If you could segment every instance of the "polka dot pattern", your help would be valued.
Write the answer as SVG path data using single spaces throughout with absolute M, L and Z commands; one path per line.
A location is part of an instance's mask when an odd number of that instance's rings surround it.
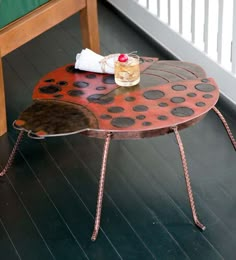
M 134 101 L 135 99 L 135 97 L 129 96 L 130 97 L 125 97 L 125 101 L 130 102 Z
M 169 105 L 167 103 L 163 102 L 162 102 L 158 104 L 158 106 L 163 107 L 167 107 Z
M 119 106 L 113 106 L 115 107 L 110 107 L 108 108 L 108 112 L 113 113 L 119 113 L 124 111 L 124 108 Z
M 196 95 L 196 93 L 192 92 L 191 93 L 187 93 L 187 96 L 190 97 L 195 97 Z
M 81 81 L 77 81 L 73 83 L 74 86 L 80 88 L 85 88 L 89 86 L 89 83 L 87 82 Z
M 173 97 L 172 99 L 171 97 L 171 102 L 176 103 L 181 103 L 185 101 L 185 98 L 181 97 Z
M 85 93 L 81 90 L 72 90 L 68 91 L 68 93 L 69 96 L 77 97 L 82 95 Z
M 198 84 L 194 87 L 198 90 L 204 92 L 212 92 L 215 88 L 216 87 L 210 84 Z
M 78 70 L 72 65 L 67 65 L 49 73 L 40 80 L 34 91 L 33 99 L 38 100 L 53 100 L 57 102 L 65 103 L 72 107 L 76 107 L 83 112 L 83 124 L 82 129 L 90 129 L 87 135 L 104 137 L 104 133 L 109 132 L 113 132 L 113 137 L 120 136 L 130 138 L 131 135 L 160 130 L 162 134 L 169 132 L 171 127 L 177 125 L 186 125 L 190 124 L 209 111 L 215 104 L 219 96 L 219 91 L 213 79 L 207 78 L 203 70 L 193 64 L 176 61 L 162 61 L 156 62 L 156 58 L 148 58 L 143 57 L 141 66 L 141 83 L 133 87 L 120 87 L 115 84 L 114 75 L 100 74 Z M 31 129 L 27 121 L 27 129 L 34 134 L 34 129 Z M 87 121 L 89 123 L 86 127 L 84 126 Z M 80 126 L 80 121 L 75 123 Z M 93 117 L 93 121 L 88 119 Z M 67 128 L 67 133 L 71 132 Z M 39 128 L 43 131 L 44 127 Z M 78 131 L 81 130 L 78 126 Z
M 190 116 L 194 114 L 194 110 L 190 108 L 186 107 L 178 107 L 173 109 L 172 109 L 171 113 L 175 116 L 180 117 L 186 117 Z
M 172 86 L 172 89 L 176 91 L 182 91 L 186 89 L 186 86 L 182 85 L 176 85 Z
M 111 75 L 103 77 L 103 83 L 106 84 L 115 84 L 114 75 Z
M 139 112 L 147 111 L 148 109 L 148 107 L 144 105 L 136 105 L 138 106 L 134 106 L 133 109 L 134 111 Z
M 53 94 L 60 91 L 61 89 L 61 88 L 55 85 L 49 85 L 47 86 L 46 86 L 39 88 L 39 90 L 41 93 L 48 94 Z
M 89 74 L 85 76 L 87 77 L 85 78 L 92 79 L 96 78 L 96 74 Z
M 119 117 L 112 119 L 111 124 L 116 127 L 121 128 L 125 128 L 131 126 L 135 124 L 135 120 L 129 117 Z
M 165 94 L 163 94 L 165 93 L 159 90 L 148 90 L 150 91 L 145 91 L 143 94 L 143 96 L 147 99 L 154 100 L 162 98 Z

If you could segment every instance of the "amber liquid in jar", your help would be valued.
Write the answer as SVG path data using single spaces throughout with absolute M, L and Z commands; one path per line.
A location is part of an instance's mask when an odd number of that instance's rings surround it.
M 136 85 L 140 82 L 140 72 L 139 57 L 135 55 L 136 56 L 128 56 L 128 60 L 124 62 L 116 61 L 115 64 L 115 81 L 117 85 L 125 87 L 128 87 Z

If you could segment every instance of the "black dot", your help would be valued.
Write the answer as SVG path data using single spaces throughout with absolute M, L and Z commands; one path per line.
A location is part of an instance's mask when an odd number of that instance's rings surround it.
M 66 81 L 60 81 L 55 84 L 57 84 L 61 86 L 64 86 L 68 84 Z
M 48 86 L 40 87 L 39 90 L 41 93 L 47 94 L 51 94 L 61 91 L 61 88 L 55 85 L 50 85 Z
M 89 102 L 93 103 L 104 104 L 108 104 L 113 102 L 114 98 L 115 97 L 110 97 L 103 94 L 92 94 L 94 95 L 90 95 L 87 99 Z
M 135 120 L 129 117 L 119 117 L 112 119 L 111 124 L 116 127 L 121 128 L 127 127 L 131 126 L 135 124 Z
M 100 86 L 96 87 L 96 90 L 105 90 L 107 88 L 104 86 Z
M 190 97 L 195 97 L 196 95 L 196 93 L 190 92 L 192 93 L 188 93 L 187 96 Z
M 176 103 L 181 103 L 185 101 L 186 100 L 182 97 L 173 97 L 172 99 L 171 97 L 171 102 Z
M 187 89 L 187 87 L 183 85 L 176 85 L 172 86 L 172 89 L 176 91 L 182 91 Z
M 167 120 L 168 118 L 168 117 L 164 115 L 161 115 L 157 117 L 159 120 Z
M 141 124 L 144 126 L 149 126 L 153 123 L 146 121 Z
M 204 92 L 210 92 L 214 90 L 215 90 L 215 86 L 210 84 L 198 84 L 194 87 L 198 90 Z
M 158 106 L 163 107 L 167 107 L 169 105 L 167 103 L 163 102 L 162 102 L 158 104 Z
M 87 77 L 86 78 L 92 79 L 96 78 L 96 74 L 89 74 L 85 76 Z
M 114 75 L 107 75 L 109 76 L 104 76 L 103 78 L 103 82 L 106 84 L 115 84 Z
M 147 99 L 154 100 L 162 98 L 165 94 L 164 93 L 164 92 L 157 90 L 148 90 L 150 91 L 145 91 L 143 94 L 143 96 Z
M 144 115 L 139 115 L 135 117 L 137 118 L 135 119 L 142 120 L 146 118 L 146 116 Z
M 74 65 L 71 65 L 66 67 L 66 71 L 70 73 L 81 73 L 85 72 L 81 70 L 75 68 Z
M 207 79 L 202 79 L 201 82 L 202 82 L 206 83 L 210 81 Z
M 141 64 L 144 63 L 144 59 L 140 57 L 139 60 L 140 65 Z
M 183 117 L 190 116 L 194 114 L 194 112 L 191 108 L 185 107 L 176 107 L 178 108 L 174 108 L 171 112 L 172 114 L 179 117 Z
M 123 107 L 115 106 L 114 107 L 110 107 L 108 108 L 108 112 L 113 113 L 119 113 L 124 111 L 124 108 Z
M 89 83 L 82 81 L 77 81 L 73 83 L 74 86 L 80 88 L 84 88 L 88 87 Z
M 80 96 L 84 94 L 85 93 L 81 90 L 71 90 L 67 92 L 69 94 L 67 95 L 74 96 Z
M 128 97 L 125 98 L 125 99 L 127 102 L 131 102 L 135 100 L 137 98 L 130 96 Z
M 47 79 L 43 81 L 45 82 L 54 82 L 55 80 L 51 78 L 52 79 Z
M 133 109 L 134 111 L 139 112 L 147 111 L 148 109 L 148 107 L 144 105 L 136 105 L 138 106 L 134 106 Z
M 204 94 L 203 97 L 204 98 L 208 99 L 214 97 L 210 94 Z
M 107 114 L 103 114 L 99 117 L 102 119 L 108 120 L 112 118 L 112 116 Z
M 62 98 L 64 96 L 60 94 L 57 94 L 52 97 L 58 98 Z
M 145 59 L 145 62 L 153 62 L 153 59 Z
M 196 106 L 201 107 L 205 106 L 206 104 L 203 102 L 198 102 L 197 101 Z

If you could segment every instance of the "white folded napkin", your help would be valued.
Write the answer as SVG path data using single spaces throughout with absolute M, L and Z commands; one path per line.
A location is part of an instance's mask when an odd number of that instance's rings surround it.
M 75 68 L 78 69 L 91 72 L 102 73 L 114 74 L 114 63 L 118 58 L 119 54 L 114 54 L 106 56 L 105 57 L 98 54 L 87 48 L 81 51 L 81 53 L 78 53 L 76 56 Z

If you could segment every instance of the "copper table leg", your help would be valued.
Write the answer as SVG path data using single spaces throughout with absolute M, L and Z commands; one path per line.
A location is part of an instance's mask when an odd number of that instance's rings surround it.
M 226 120 L 220 111 L 215 107 L 212 108 L 214 111 L 218 116 L 221 120 L 226 130 L 231 141 L 233 145 L 235 150 L 236 150 L 236 142 L 232 133 L 227 122 L 226 121 Z
M 100 176 L 99 188 L 97 201 L 96 216 L 95 220 L 94 229 L 91 239 L 93 241 L 95 241 L 97 237 L 100 225 L 102 206 L 102 205 L 104 190 L 105 177 L 107 161 L 109 147 L 112 134 L 113 133 L 108 133 L 106 137 L 105 143 L 104 145 L 103 158 Z
M 197 214 L 194 201 L 193 194 L 191 186 L 190 177 L 188 171 L 187 161 L 186 158 L 182 141 L 178 131 L 177 127 L 173 127 L 174 132 L 178 143 L 181 157 L 184 173 L 187 189 L 189 199 L 193 217 L 193 219 L 197 227 L 198 227 L 202 230 L 205 230 L 206 228 L 199 220 Z
M 7 162 L 4 168 L 0 173 L 0 176 L 4 176 L 7 172 L 11 166 L 13 162 L 18 146 L 23 137 L 24 133 L 24 131 L 20 131 L 20 132 L 17 138 L 16 142 L 14 146 Z

